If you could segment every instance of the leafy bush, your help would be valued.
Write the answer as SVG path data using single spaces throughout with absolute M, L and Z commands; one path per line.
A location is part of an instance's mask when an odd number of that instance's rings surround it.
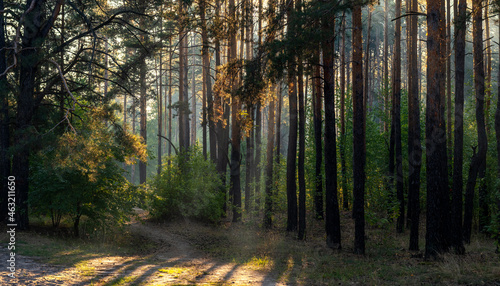
M 170 157 L 166 159 L 161 172 L 154 180 L 151 198 L 151 213 L 153 217 L 167 219 L 184 217 L 213 222 L 217 222 L 222 217 L 225 192 L 220 177 L 215 168 L 215 165 L 209 160 L 205 160 L 199 149 L 196 147 L 188 153 Z
M 145 148 L 137 136 L 125 132 L 118 126 L 107 126 L 102 120 L 104 116 L 109 115 L 107 111 L 96 109 L 88 116 L 87 120 L 76 126 L 78 132 L 66 132 L 51 145 L 38 152 L 33 156 L 31 165 L 30 204 L 34 214 L 51 216 L 53 225 L 57 227 L 63 217 L 70 217 L 73 222 L 75 236 L 79 235 L 79 224 L 81 219 L 93 222 L 96 226 L 104 226 L 109 223 L 114 224 L 120 224 L 127 220 L 138 200 L 140 194 L 135 187 L 130 185 L 123 175 L 122 162 L 133 162 L 134 158 L 145 159 Z

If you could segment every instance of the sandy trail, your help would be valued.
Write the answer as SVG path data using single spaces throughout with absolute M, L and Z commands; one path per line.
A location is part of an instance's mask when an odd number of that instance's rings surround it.
M 255 270 L 248 266 L 234 263 L 224 263 L 210 258 L 198 251 L 185 239 L 171 232 L 168 225 L 145 222 L 141 219 L 132 221 L 129 227 L 131 231 L 145 238 L 145 241 L 154 242 L 156 249 L 154 253 L 142 256 L 123 257 L 117 256 L 93 258 L 84 261 L 84 267 L 66 267 L 41 263 L 34 258 L 16 255 L 16 278 L 12 279 L 7 276 L 8 272 L 5 267 L 0 268 L 0 285 L 139 285 L 170 285 L 174 284 L 201 285 L 279 285 L 271 274 Z M 5 265 L 8 258 L 8 251 L 4 245 L 0 251 L 0 260 Z M 143 210 L 135 209 L 143 219 L 146 214 Z

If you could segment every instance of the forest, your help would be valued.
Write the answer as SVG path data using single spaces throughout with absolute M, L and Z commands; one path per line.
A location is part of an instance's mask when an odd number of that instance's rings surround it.
M 0 0 L 0 244 L 1 284 L 90 285 L 330 285 L 335 284 L 396 285 L 408 284 L 499 285 L 500 277 L 500 0 L 179 0 Z

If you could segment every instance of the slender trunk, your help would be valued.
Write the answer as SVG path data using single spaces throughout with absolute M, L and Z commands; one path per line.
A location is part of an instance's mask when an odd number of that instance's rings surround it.
M 498 166 L 497 173 L 497 178 L 500 178 L 500 85 L 498 85 L 497 98 L 497 105 L 495 115 L 495 129 L 497 149 L 497 162 Z M 497 236 L 497 245 L 496 252 L 499 253 L 500 251 L 500 236 L 498 233 Z M 497 197 L 496 201 L 497 205 L 497 211 L 500 211 L 500 197 L 497 192 Z M 500 215 L 498 212 L 497 214 L 497 218 L 496 225 L 497 223 L 497 228 L 500 227 Z M 499 82 L 500 84 L 500 70 L 498 73 L 498 77 L 497 82 Z M 499 38 L 500 36 L 500 28 L 499 30 Z M 499 55 L 499 63 L 500 61 L 500 53 Z M 499 23 L 500 21 L 500 14 L 499 16 Z M 500 49 L 500 42 L 499 44 L 499 51 Z
M 210 157 L 214 164 L 217 160 L 217 146 L 214 113 L 214 102 L 212 90 L 212 82 L 210 72 L 210 60 L 209 43 L 207 25 L 205 17 L 206 9 L 206 0 L 200 0 L 200 11 L 202 26 L 202 45 L 203 69 L 204 95 L 207 99 L 203 101 L 205 105 L 203 110 L 204 146 L 204 150 L 206 150 L 206 128 L 208 122 L 210 149 Z
M 357 5 L 353 8 L 352 15 L 353 30 L 352 35 L 353 57 L 352 69 L 353 79 L 352 91 L 353 105 L 353 170 L 354 179 L 353 198 L 353 215 L 355 222 L 355 230 L 354 253 L 364 255 L 365 251 L 365 221 L 364 202 L 365 180 L 365 172 L 364 168 L 366 159 L 365 138 L 363 106 L 363 93 L 362 44 L 362 32 L 361 9 L 361 5 Z
M 322 101 L 321 82 L 320 61 L 319 57 L 320 53 L 318 48 L 314 55 L 314 62 L 315 64 L 314 69 L 315 73 L 314 77 L 313 94 L 313 119 L 314 125 L 315 147 L 315 156 L 316 160 L 315 165 L 315 194 L 314 198 L 316 218 L 319 219 L 323 219 L 323 192 L 322 163 L 323 153 L 322 146 L 323 142 L 322 137 Z
M 452 145 L 453 143 L 452 134 L 452 108 L 451 85 L 451 24 L 451 9 L 450 0 L 446 0 L 447 13 L 446 14 L 446 52 L 446 95 L 447 101 L 446 99 L 447 109 L 446 107 L 447 115 L 447 133 L 448 161 L 450 165 L 453 161 L 452 157 L 453 153 Z M 453 168 L 448 168 L 449 172 L 451 172 Z
M 273 200 L 273 189 L 274 185 L 273 180 L 273 166 L 274 132 L 274 110 L 275 108 L 274 99 L 271 99 L 269 106 L 268 124 L 267 143 L 267 148 L 266 152 L 267 156 L 266 172 L 266 182 L 265 193 L 266 191 L 265 199 L 265 203 L 264 224 L 265 228 L 270 229 L 272 226 Z
M 171 145 L 172 139 L 172 71 L 173 67 L 172 66 L 173 50 L 171 38 L 169 40 L 170 51 L 169 56 L 169 77 L 168 98 L 168 108 L 169 112 L 168 121 L 168 137 L 169 141 L 168 148 L 168 156 L 171 156 L 172 150 L 172 143 Z
M 331 37 L 326 38 L 322 45 L 323 58 L 325 117 L 325 133 L 324 137 L 325 143 L 325 182 L 326 204 L 326 218 L 325 222 L 326 234 L 326 242 L 327 246 L 333 249 L 341 249 L 341 236 L 339 208 L 337 194 L 337 170 L 336 147 L 335 109 L 335 93 L 334 70 L 334 46 L 335 42 L 331 31 L 334 31 L 334 15 L 328 14 L 322 20 L 322 29 L 325 34 L 330 34 Z
M 298 202 L 298 240 L 305 240 L 306 224 L 306 191 L 305 172 L 304 168 L 305 158 L 305 108 L 304 97 L 303 74 L 303 68 L 302 63 L 299 56 L 298 77 L 298 91 L 299 113 L 299 124 L 298 128 L 299 136 L 298 168 L 299 193 Z M 300 4 L 300 0 L 296 2 Z
M 145 144 L 147 145 L 147 130 L 146 126 L 147 120 L 146 97 L 147 86 L 146 79 L 146 65 L 145 58 L 142 58 L 140 65 L 140 134 Z M 142 184 L 146 182 L 146 162 L 139 161 L 139 175 L 140 179 L 139 183 Z
M 394 67 L 393 89 L 392 87 L 394 106 L 394 111 L 393 115 L 395 154 L 396 166 L 395 164 L 396 178 L 396 195 L 399 206 L 397 218 L 396 229 L 399 233 L 403 232 L 404 226 L 404 196 L 403 181 L 402 150 L 401 121 L 401 109 L 400 105 L 401 99 L 401 19 L 397 19 L 395 26 Z M 401 0 L 396 0 L 396 19 L 401 15 Z
M 287 170 L 286 174 L 287 178 L 286 182 L 287 194 L 287 204 L 288 208 L 287 217 L 287 231 L 293 231 L 297 230 L 297 196 L 296 191 L 297 187 L 296 180 L 296 167 L 297 145 L 297 127 L 298 123 L 297 114 L 297 84 L 295 53 L 291 51 L 288 61 L 288 73 L 287 80 L 288 86 L 290 123 L 289 128 L 289 139 L 287 157 Z M 288 27 L 288 38 L 293 39 L 295 31 L 293 25 L 295 25 L 293 17 L 294 0 L 290 0 L 287 7 Z M 290 50 L 293 50 L 290 46 Z
M 195 76 L 196 68 L 196 58 L 193 52 L 192 62 L 192 66 L 193 66 L 192 70 L 191 89 L 191 122 L 191 144 L 192 146 L 196 145 L 196 134 L 197 122 L 196 101 L 196 74 Z M 192 39 L 192 44 L 194 47 L 195 43 L 195 34 L 193 34 Z
M 245 172 L 245 210 L 248 216 L 250 215 L 250 211 L 252 195 L 251 195 L 253 184 L 252 172 L 253 167 L 254 151 L 254 130 L 253 128 L 249 131 L 249 135 L 246 139 L 246 162 L 245 167 L 246 165 Z M 251 106 L 247 106 L 248 113 L 253 117 L 254 112 L 254 108 Z M 253 118 L 252 118 L 252 122 L 254 123 Z
M 6 79 L 6 75 L 0 77 L 0 102 L 1 106 L 0 113 L 0 185 L 0 190 L 1 201 L 0 210 L 0 221 L 3 221 L 6 217 L 8 212 L 7 205 L 8 184 L 7 179 L 10 174 L 10 157 L 7 152 L 10 146 L 9 117 L 8 84 Z M 4 21 L 3 12 L 0 16 L 0 47 L 5 47 Z M 6 55 L 6 49 L 0 49 L 0 71 L 2 72 L 7 68 Z M 0 10 L 4 10 L 4 4 L 3 0 L 0 0 Z
M 460 0 L 458 7 L 458 18 L 455 16 L 455 87 L 454 140 L 454 147 L 453 186 L 451 216 L 452 244 L 457 254 L 465 254 L 465 249 L 463 243 L 462 221 L 463 203 L 463 144 L 464 126 L 463 122 L 464 112 L 464 90 L 465 50 L 466 28 L 466 22 L 467 0 Z
M 470 240 L 472 225 L 473 209 L 474 191 L 476 183 L 476 179 L 480 178 L 479 195 L 479 230 L 483 231 L 488 216 L 487 212 L 486 191 L 484 179 L 485 175 L 486 167 L 487 139 L 485 124 L 484 108 L 485 96 L 484 66 L 482 30 L 482 1 L 476 0 L 473 3 L 473 43 L 474 65 L 474 82 L 476 102 L 476 117 L 478 137 L 478 152 L 473 156 L 469 171 L 469 176 L 466 188 L 464 218 L 464 241 L 470 244 Z
M 485 62 L 485 72 L 486 76 L 485 83 L 486 87 L 485 91 L 486 95 L 485 102 L 486 105 L 485 110 L 485 121 L 486 121 L 485 125 L 488 138 L 490 135 L 489 120 L 491 100 L 491 81 L 492 75 L 491 77 L 492 65 L 492 56 L 490 42 L 490 24 L 488 12 L 490 8 L 490 0 L 485 0 L 483 4 L 485 8 L 484 9 L 485 34 L 485 45 L 486 43 L 485 52 L 486 57 Z
M 345 76 L 346 74 L 346 63 L 345 59 L 346 55 L 345 51 L 346 47 L 346 22 L 345 13 L 343 13 L 342 26 L 342 42 L 340 72 L 341 72 L 340 81 L 340 89 L 341 93 L 340 104 L 340 120 L 341 124 L 340 137 L 340 153 L 341 165 L 342 187 L 343 209 L 348 211 L 349 205 L 349 200 L 347 180 L 346 153 L 345 155 L 346 141 L 346 134 L 345 111 L 345 104 L 346 82 Z
M 179 130 L 179 148 L 180 152 L 187 152 L 189 148 L 190 139 L 189 141 L 190 134 L 189 129 L 189 105 L 187 93 L 187 53 L 186 49 L 187 43 L 187 33 L 184 29 L 184 11 L 183 2 L 179 2 L 179 14 L 181 17 L 179 31 L 179 90 L 178 88 L 179 96 L 178 118 Z
M 159 132 L 158 141 L 158 151 L 157 149 L 158 163 L 157 170 L 158 176 L 161 172 L 162 166 L 162 141 L 163 119 L 163 96 L 162 92 L 163 84 L 162 78 L 163 80 L 162 59 L 162 53 L 160 49 L 159 58 L 159 76 L 158 80 L 159 84 L 158 101 L 158 134 Z
M 230 165 L 231 169 L 230 175 L 232 200 L 233 206 L 233 222 L 237 222 L 241 220 L 241 197 L 240 174 L 240 144 L 241 140 L 240 133 L 240 122 L 238 113 L 241 106 L 240 101 L 236 94 L 236 80 L 233 80 L 231 94 L 231 145 L 231 161 Z M 236 59 L 237 55 L 237 49 L 236 34 L 237 30 L 236 23 L 230 23 L 229 32 L 229 56 L 228 61 L 230 62 Z M 234 0 L 229 0 L 229 16 L 231 19 L 235 19 L 235 4 Z
M 420 187 L 421 160 L 422 153 L 420 131 L 420 105 L 418 83 L 419 79 L 418 70 L 417 37 L 418 39 L 417 28 L 417 16 L 411 16 L 410 21 L 410 36 L 411 34 L 409 55 L 410 57 L 409 68 L 409 73 L 408 116 L 408 147 L 409 169 L 408 202 L 408 215 L 410 231 L 410 236 L 409 249 L 415 251 L 419 251 L 418 238 L 419 240 L 420 193 L 419 195 Z M 411 11 L 418 11 L 417 0 L 411 0 Z
M 364 57 L 365 55 L 364 65 L 365 63 L 364 70 L 364 88 L 363 95 L 364 93 L 363 107 L 364 117 L 366 118 L 367 111 L 369 107 L 368 105 L 369 103 L 369 81 L 370 59 L 370 44 L 371 36 L 372 14 L 372 8 L 369 4 L 368 7 L 368 15 L 367 32 L 366 47 Z M 366 128 L 366 121 L 364 122 L 365 126 L 365 130 Z

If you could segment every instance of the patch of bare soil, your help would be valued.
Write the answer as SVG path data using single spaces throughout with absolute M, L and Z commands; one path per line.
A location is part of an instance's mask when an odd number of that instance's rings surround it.
M 247 265 L 217 261 L 195 249 L 189 241 L 182 237 L 173 233 L 167 224 L 156 224 L 144 221 L 146 214 L 143 210 L 136 209 L 142 219 L 132 221 L 129 227 L 132 232 L 144 238 L 144 243 L 155 243 L 155 252 L 146 254 L 134 256 L 112 256 L 87 259 L 72 267 L 66 267 L 42 263 L 38 258 L 16 255 L 16 279 L 8 276 L 9 271 L 4 267 L 0 268 L 0 285 L 142 285 L 282 285 L 276 282 L 272 274 L 262 271 L 258 271 Z M 0 265 L 6 266 L 9 252 L 4 246 L 0 251 Z

